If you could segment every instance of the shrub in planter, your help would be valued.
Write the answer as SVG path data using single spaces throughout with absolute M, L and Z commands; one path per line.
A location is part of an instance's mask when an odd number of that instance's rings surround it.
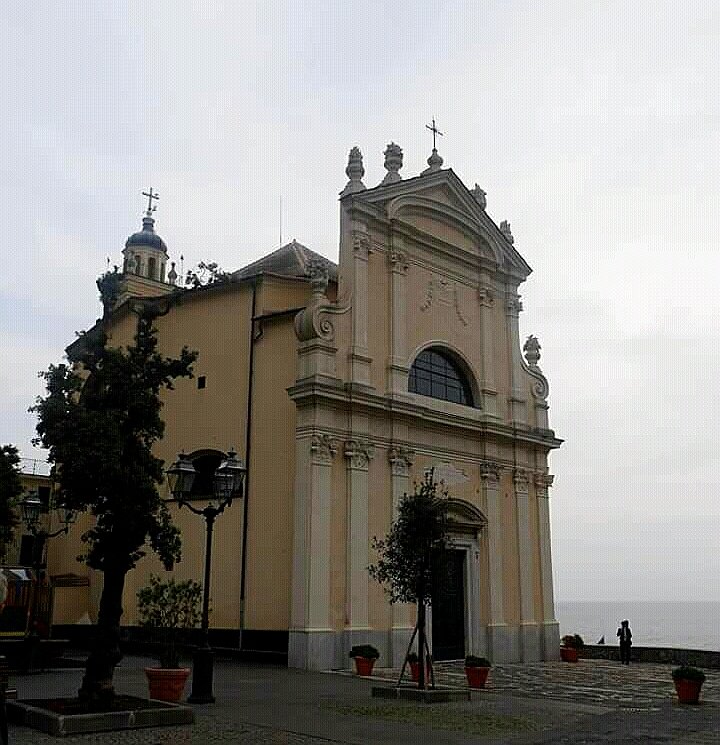
M 465 671 L 469 687 L 474 688 L 484 688 L 492 664 L 487 658 L 469 655 L 465 659 Z
M 699 696 L 701 688 L 706 676 L 703 671 L 695 667 L 683 665 L 672 670 L 672 676 L 679 702 L 683 704 L 697 704 L 699 700 Z
M 378 651 L 373 645 L 356 645 L 352 647 L 349 653 L 349 658 L 354 658 L 356 667 L 356 671 L 358 675 L 367 676 L 371 675 L 375 662 L 380 656 Z
M 153 636 L 159 643 L 157 658 L 159 663 L 159 668 L 146 668 L 145 671 L 148 678 L 151 698 L 169 701 L 178 701 L 182 695 L 190 670 L 181 666 L 178 646 L 179 636 L 199 623 L 200 617 L 201 584 L 191 580 L 177 581 L 173 578 L 165 582 L 155 575 L 150 575 L 150 584 L 137 592 L 140 625 L 152 630 Z
M 584 649 L 584 642 L 582 638 L 579 634 L 566 634 L 561 639 L 561 647 L 560 651 L 562 660 L 569 662 L 578 662 L 579 650 Z

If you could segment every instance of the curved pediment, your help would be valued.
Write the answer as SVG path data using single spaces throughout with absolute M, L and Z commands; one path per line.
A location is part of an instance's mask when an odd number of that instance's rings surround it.
M 468 249 L 475 249 L 482 255 L 493 260 L 502 267 L 504 261 L 504 255 L 500 246 L 477 219 L 466 210 L 452 205 L 445 199 L 441 200 L 420 194 L 405 194 L 392 199 L 386 206 L 386 213 L 390 219 L 399 220 L 448 243 L 462 245 Z
M 480 509 L 464 500 L 453 498 L 448 498 L 448 515 L 454 531 L 468 533 L 476 533 L 483 529 L 488 523 L 487 519 Z

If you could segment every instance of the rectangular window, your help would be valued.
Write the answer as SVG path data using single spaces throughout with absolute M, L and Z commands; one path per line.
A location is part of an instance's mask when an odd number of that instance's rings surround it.
M 204 376 L 199 376 L 197 380 L 197 388 L 200 389 L 205 389 L 206 387 L 206 376 L 202 375 Z

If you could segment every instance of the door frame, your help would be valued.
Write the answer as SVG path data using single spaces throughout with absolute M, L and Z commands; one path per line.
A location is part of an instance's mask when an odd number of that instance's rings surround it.
M 451 535 L 452 545 L 448 548 L 463 552 L 464 572 L 464 613 L 465 625 L 464 642 L 466 655 L 477 649 L 480 641 L 480 548 L 477 536 L 461 535 Z M 432 652 L 432 638 L 433 608 L 432 604 L 428 607 L 427 620 L 427 639 Z

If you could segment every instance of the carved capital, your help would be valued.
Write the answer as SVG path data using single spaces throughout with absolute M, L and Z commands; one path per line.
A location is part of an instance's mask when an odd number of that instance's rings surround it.
M 485 485 L 489 488 L 497 488 L 500 478 L 501 468 L 499 464 L 495 462 L 489 461 L 481 464 L 480 467 L 480 471 L 481 477 Z
M 337 452 L 338 446 L 337 440 L 327 434 L 315 434 L 312 438 L 310 447 L 311 451 L 312 463 L 320 465 L 330 465 Z
M 527 495 L 529 490 L 529 472 L 523 468 L 516 468 L 513 473 L 513 477 L 516 494 L 522 494 Z
M 478 287 L 478 300 L 481 306 L 487 307 L 491 307 L 493 305 L 495 298 L 494 289 L 489 285 L 482 285 Z
M 354 469 L 367 470 L 369 466 L 369 462 L 374 456 L 374 447 L 368 440 L 362 440 L 354 439 L 346 441 L 344 451 L 345 456 L 348 461 L 348 467 Z
M 507 315 L 517 317 L 523 309 L 523 307 L 520 294 L 513 293 L 506 296 L 506 311 Z
M 391 249 L 388 254 L 388 262 L 392 271 L 402 274 L 406 274 L 408 268 L 408 264 L 406 259 L 406 255 L 404 251 L 397 249 Z
M 367 232 L 360 230 L 352 230 L 352 245 L 355 256 L 361 259 L 367 260 L 370 252 L 371 252 L 371 243 L 370 238 Z
M 388 457 L 391 467 L 392 475 L 405 477 L 409 476 L 409 471 L 414 459 L 415 451 L 409 448 L 401 446 L 391 446 L 388 452 Z
M 543 472 L 534 474 L 534 482 L 537 496 L 547 498 L 548 496 L 548 490 L 552 485 L 554 480 L 554 476 Z

